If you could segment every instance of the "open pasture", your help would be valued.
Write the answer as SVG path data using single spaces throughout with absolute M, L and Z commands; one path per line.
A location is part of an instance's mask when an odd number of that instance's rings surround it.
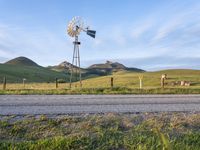
M 165 71 L 151 72 L 140 73 L 128 72 L 117 72 L 112 75 L 93 78 L 87 79 L 82 81 L 82 88 L 110 88 L 111 86 L 111 77 L 113 77 L 113 81 L 114 87 L 128 88 L 135 89 L 139 89 L 140 85 L 139 84 L 139 77 L 142 76 L 142 88 L 145 89 L 151 89 L 160 88 L 161 86 L 161 75 L 163 74 L 167 74 L 167 78 L 165 81 L 165 87 L 168 88 L 189 88 L 194 89 L 200 88 L 200 71 L 198 70 L 163 70 Z M 7 83 L 6 88 L 7 89 L 12 89 L 10 90 L 19 89 L 24 89 L 51 90 L 56 89 L 56 83 L 29 83 L 27 78 L 25 85 L 22 83 Z M 58 83 L 58 85 L 57 89 L 69 89 L 69 83 Z M 78 88 L 80 87 L 78 82 L 76 82 L 72 84 L 72 89 Z M 188 86 L 181 86 L 180 83 L 182 81 L 188 82 L 191 84 Z M 3 87 L 3 84 L 1 83 L 0 87 Z M 180 82 L 176 85 L 172 85 L 176 83 Z

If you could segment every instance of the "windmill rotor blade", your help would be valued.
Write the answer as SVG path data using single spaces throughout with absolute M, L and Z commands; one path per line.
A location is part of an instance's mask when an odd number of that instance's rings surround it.
M 67 31 L 68 35 L 72 37 L 77 36 L 83 31 L 87 33 L 86 34 L 94 38 L 95 38 L 96 35 L 96 31 L 92 30 L 88 30 L 88 28 L 84 28 L 84 24 L 81 18 L 81 17 L 78 16 L 73 18 L 72 19 L 69 23 L 67 27 Z
M 83 26 L 83 22 L 80 17 L 76 17 L 72 18 L 72 19 L 69 23 L 67 27 L 67 32 L 70 36 L 75 37 L 73 36 L 78 36 L 82 30 Z

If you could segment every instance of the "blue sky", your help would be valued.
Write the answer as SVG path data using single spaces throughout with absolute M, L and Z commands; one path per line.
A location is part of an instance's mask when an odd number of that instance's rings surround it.
M 200 69 L 200 0 L 126 0 L 122 1 L 118 0 L 78 0 L 74 1 L 62 0 L 0 0 L 0 64 L 12 58 L 20 56 L 25 56 L 44 66 L 51 65 L 55 65 L 65 60 L 71 62 L 72 56 L 73 44 L 72 46 L 73 39 L 66 34 L 66 27 L 69 21 L 75 16 L 81 16 L 86 24 L 92 29 L 98 30 L 96 39 L 92 39 L 83 32 L 80 36 L 81 45 L 80 49 L 82 66 L 86 67 L 94 63 L 100 63 L 107 60 L 118 61 L 130 67 L 137 67 L 148 70 L 154 70 L 170 68 L 187 68 Z

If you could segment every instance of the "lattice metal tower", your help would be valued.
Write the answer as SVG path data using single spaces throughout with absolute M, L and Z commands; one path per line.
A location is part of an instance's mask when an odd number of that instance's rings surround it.
M 70 69 L 71 74 L 70 77 L 70 88 L 72 87 L 72 83 L 75 79 L 76 83 L 78 80 L 80 84 L 80 87 L 82 87 L 81 71 L 80 62 L 80 56 L 79 47 L 81 43 L 81 42 L 78 41 L 78 36 L 82 30 L 83 31 L 87 33 L 87 35 L 88 35 L 94 38 L 95 38 L 96 33 L 97 32 L 93 30 L 89 30 L 89 27 L 85 28 L 84 27 L 83 23 L 80 17 L 74 17 L 70 22 L 68 25 L 67 31 L 69 36 L 74 37 L 75 37 L 75 41 L 73 42 L 74 46 L 73 55 L 72 63 Z

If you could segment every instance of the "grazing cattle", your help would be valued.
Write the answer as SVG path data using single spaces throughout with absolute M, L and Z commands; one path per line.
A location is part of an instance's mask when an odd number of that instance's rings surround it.
M 190 86 L 191 84 L 191 82 L 187 81 L 181 81 L 181 84 L 179 85 L 184 86 Z
M 163 79 L 167 79 L 167 74 L 162 74 L 161 77 Z

